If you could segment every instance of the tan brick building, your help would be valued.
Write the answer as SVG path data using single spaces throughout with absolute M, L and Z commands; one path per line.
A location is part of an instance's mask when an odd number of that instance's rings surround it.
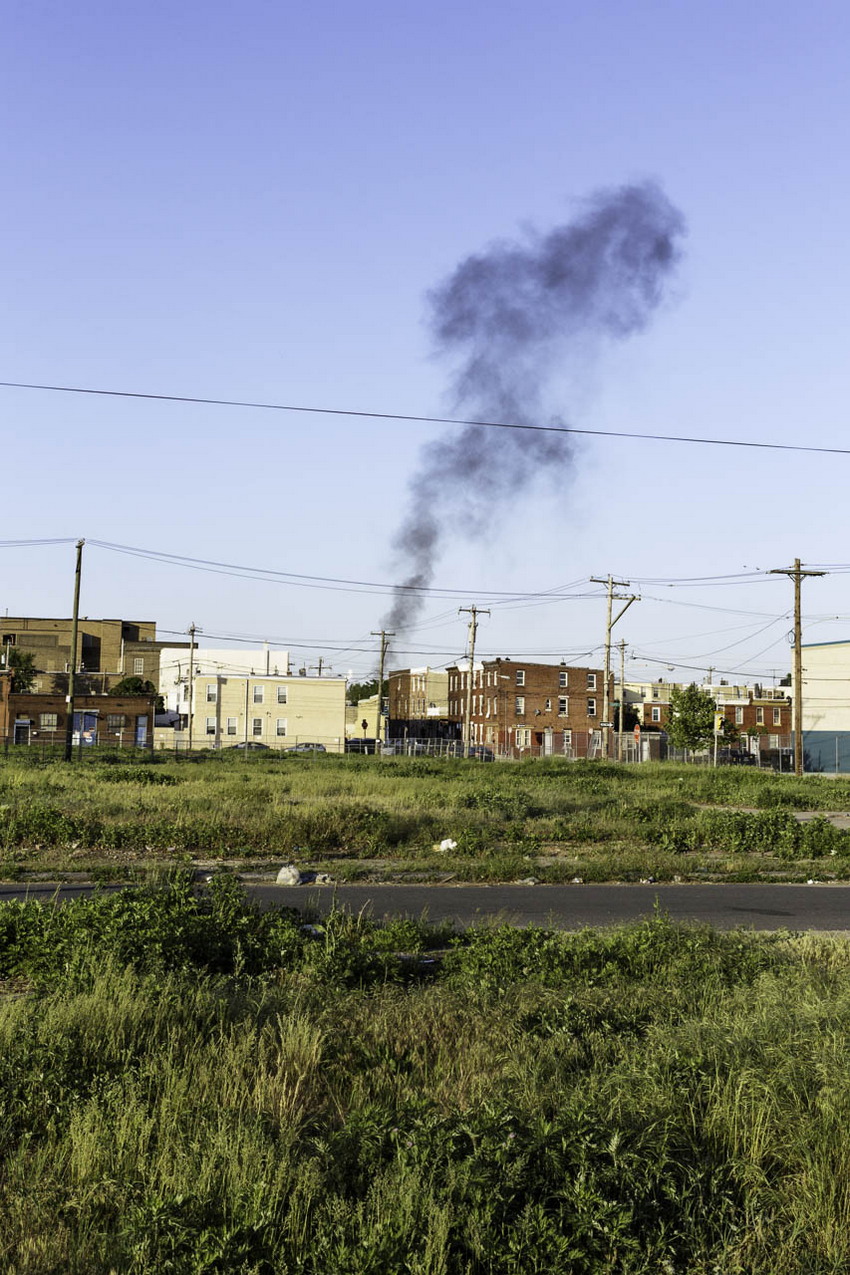
M 78 624 L 76 670 L 83 675 L 82 688 L 90 692 L 105 691 L 125 676 L 139 676 L 159 687 L 159 653 L 163 647 L 188 646 L 188 643 L 157 642 L 155 622 L 81 617 Z M 71 647 L 72 620 L 68 618 L 4 617 L 0 620 L 0 644 L 4 666 L 8 649 L 12 647 L 32 655 L 38 674 L 33 690 L 41 693 L 62 692 L 65 686 L 65 676 L 72 664 Z
M 499 753 L 514 756 L 542 755 L 593 756 L 599 748 L 604 696 L 603 669 L 542 664 L 505 658 L 475 664 L 472 675 L 471 743 L 489 746 Z M 449 666 L 449 717 L 464 724 L 466 716 L 469 679 L 468 665 Z M 613 695 L 613 678 L 609 689 Z

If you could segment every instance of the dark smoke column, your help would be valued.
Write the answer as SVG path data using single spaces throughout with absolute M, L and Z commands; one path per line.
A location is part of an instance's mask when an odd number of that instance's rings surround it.
M 664 296 L 664 287 L 677 262 L 685 220 L 656 183 L 646 182 L 599 192 L 588 199 L 576 220 L 518 244 L 500 242 L 460 263 L 452 275 L 430 295 L 433 331 L 439 351 L 461 358 L 453 386 L 454 411 L 477 420 L 540 426 L 562 423 L 543 412 L 547 379 L 572 344 L 588 360 L 607 339 L 623 339 L 644 329 Z M 569 435 L 469 425 L 426 446 L 409 487 L 409 510 L 392 545 L 406 576 L 395 589 L 393 606 L 382 624 L 398 632 L 412 626 L 424 603 L 417 590 L 429 586 L 444 538 L 459 531 L 472 539 L 487 532 L 492 512 L 542 476 L 561 479 L 573 468 Z

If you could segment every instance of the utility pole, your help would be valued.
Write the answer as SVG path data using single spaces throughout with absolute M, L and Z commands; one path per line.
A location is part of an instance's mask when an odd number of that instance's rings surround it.
M 620 710 L 617 755 L 618 761 L 622 761 L 622 745 L 623 735 L 625 728 L 625 652 L 627 643 L 623 638 L 618 644 L 620 651 Z
M 794 581 L 794 678 L 793 719 L 792 723 L 794 738 L 794 763 L 795 775 L 799 776 L 803 775 L 802 703 L 802 660 L 801 583 L 802 577 L 823 576 L 827 572 L 801 569 L 801 560 L 797 557 L 792 568 L 772 569 L 769 574 L 785 574 Z
M 194 660 L 196 627 L 194 621 L 189 625 L 190 645 L 188 681 L 189 711 L 188 734 L 188 753 L 191 754 L 193 743 L 194 685 Z
M 614 593 L 615 588 L 627 588 L 631 583 L 627 581 L 615 581 L 610 574 L 606 579 L 590 577 L 591 582 L 605 585 L 607 589 L 607 608 L 604 671 L 602 733 L 602 751 L 603 759 L 607 760 L 609 753 L 609 735 L 612 724 L 610 720 L 611 637 L 612 629 L 633 602 L 640 599 L 638 595 L 627 595 Z M 615 599 L 625 601 L 625 605 L 612 619 L 612 604 Z
M 71 636 L 71 646 L 66 704 L 67 716 L 64 761 L 72 761 L 74 712 L 75 678 L 77 658 L 79 607 L 82 559 L 82 552 L 85 541 L 81 538 L 76 545 L 76 557 Z M 80 732 L 82 738 L 82 721 Z
M 395 636 L 395 632 L 381 631 L 372 631 L 372 636 L 379 636 L 381 640 L 377 700 L 376 737 L 376 754 L 378 750 L 378 744 L 383 742 L 382 708 L 385 658 L 389 643 L 389 638 Z
M 468 755 L 472 740 L 472 714 L 475 643 L 478 623 L 477 618 L 479 614 L 486 614 L 489 618 L 490 610 L 481 610 L 474 605 L 468 608 L 459 608 L 459 613 L 469 613 L 471 618 L 468 624 L 469 636 L 469 663 L 464 731 L 464 752 Z

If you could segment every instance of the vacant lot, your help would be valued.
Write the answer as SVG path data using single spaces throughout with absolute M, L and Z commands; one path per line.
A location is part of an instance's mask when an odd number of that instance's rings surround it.
M 801 780 L 748 770 L 575 763 L 556 758 L 513 764 L 419 758 L 319 756 L 234 757 L 231 753 L 195 762 L 92 755 L 68 765 L 11 755 L 0 764 L 0 872 L 7 880 L 33 872 L 89 871 L 129 877 L 156 863 L 223 862 L 246 868 L 295 860 L 303 869 L 326 871 L 337 881 L 377 877 L 388 879 L 514 880 L 532 876 L 541 881 L 669 879 L 805 879 L 815 871 L 820 878 L 850 878 L 850 835 L 819 817 L 801 824 L 795 812 L 850 809 L 850 783 L 812 775 Z
M 384 928 L 342 915 L 306 928 L 302 916 L 252 912 L 224 875 L 201 901 L 179 875 L 168 888 L 106 896 L 56 909 L 7 903 L 0 912 L 0 1268 L 9 1275 L 277 1275 L 388 1275 L 568 1275 L 835 1275 L 850 1269 L 850 947 L 842 940 L 782 935 L 763 937 L 673 926 L 662 918 L 620 930 L 575 934 L 499 928 L 452 936 L 405 921 Z

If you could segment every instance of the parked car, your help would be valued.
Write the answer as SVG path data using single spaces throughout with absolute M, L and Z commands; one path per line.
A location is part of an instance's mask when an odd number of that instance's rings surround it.
M 249 740 L 241 742 L 234 745 L 228 745 L 227 747 L 234 750 L 265 751 L 270 751 L 270 747 L 258 741 Z
M 326 753 L 326 748 L 322 743 L 308 742 L 301 742 L 293 746 L 286 748 L 284 751 L 289 754 L 303 754 Z
M 493 762 L 495 759 L 494 751 L 489 747 L 482 745 L 471 745 L 465 754 L 468 758 L 486 762 Z
M 379 742 L 373 738 L 352 737 L 346 740 L 345 745 L 345 751 L 352 753 L 360 753 L 375 754 Z

